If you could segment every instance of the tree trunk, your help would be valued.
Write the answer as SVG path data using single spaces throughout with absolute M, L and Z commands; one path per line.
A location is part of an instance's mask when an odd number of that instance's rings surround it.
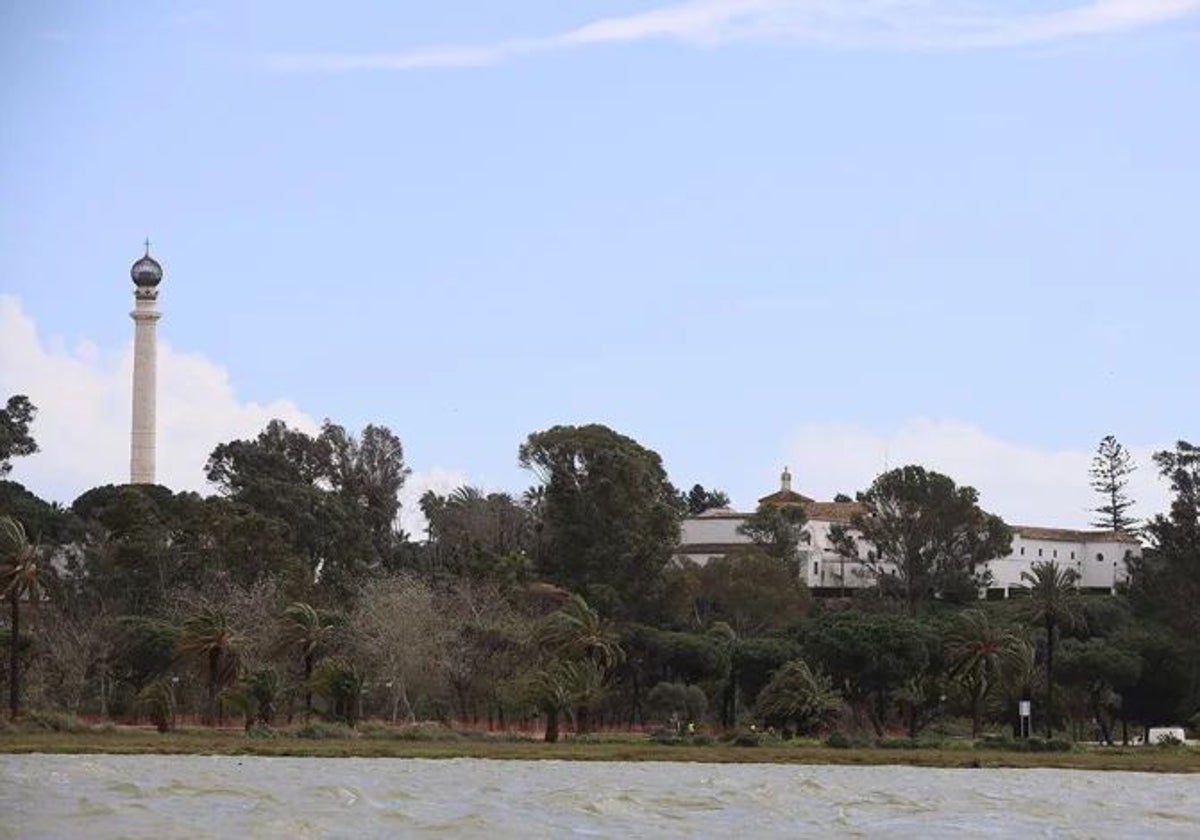
M 452 681 L 452 687 L 454 691 L 457 705 L 458 719 L 461 723 L 466 723 L 468 719 L 468 707 L 467 688 L 464 682 L 458 678 Z
M 735 696 L 736 688 L 734 675 L 731 672 L 722 691 L 720 716 L 722 726 L 728 729 L 734 726 L 736 719 Z
M 304 659 L 305 709 L 304 707 L 305 723 L 310 720 L 312 712 L 312 700 L 311 681 L 314 664 L 312 653 L 305 653 Z
M 1048 740 L 1052 737 L 1053 715 L 1053 676 L 1054 626 L 1053 622 L 1047 622 L 1046 695 L 1046 707 L 1045 712 L 1046 736 Z
M 1092 699 L 1092 712 L 1095 719 L 1100 730 L 1102 741 L 1105 745 L 1112 746 L 1113 742 L 1112 732 L 1113 726 L 1113 720 L 1107 716 L 1099 701 L 1095 698 L 1097 693 L 1093 692 Z
M 983 694 L 977 691 L 972 706 L 972 739 L 978 739 L 981 733 L 984 702 Z
M 215 724 L 217 720 L 216 708 L 217 700 L 217 691 L 220 649 L 214 648 L 209 651 L 207 696 L 206 723 L 211 726 Z
M 885 736 L 886 713 L 886 701 L 881 692 L 868 703 L 868 717 L 877 738 L 881 738 Z
M 405 716 L 407 724 L 415 724 L 416 720 L 414 711 L 408 698 L 405 683 L 401 680 L 395 680 L 395 689 L 393 692 L 393 699 L 391 717 L 391 723 L 395 725 L 398 718 L 400 706 L 402 705 L 406 711 Z
M 10 664 L 9 674 L 10 682 L 10 719 L 15 721 L 19 714 L 19 594 L 15 586 L 9 593 L 11 605 Z
M 546 714 L 546 726 L 544 740 L 547 743 L 556 743 L 559 737 L 558 720 L 558 710 L 549 710 Z

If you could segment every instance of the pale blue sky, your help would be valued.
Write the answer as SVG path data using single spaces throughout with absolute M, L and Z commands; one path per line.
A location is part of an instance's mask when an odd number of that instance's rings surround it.
M 113 357 L 130 342 L 128 267 L 148 234 L 164 267 L 162 338 L 227 370 L 240 401 L 292 400 L 305 413 L 355 426 L 382 421 L 400 434 L 415 468 L 457 470 L 477 483 L 520 490 L 529 480 L 514 465 L 524 435 L 556 423 L 605 422 L 661 452 L 676 483 L 725 486 L 743 507 L 767 490 L 784 461 L 819 495 L 862 488 L 804 465 L 816 428 L 851 428 L 884 441 L 920 418 L 966 424 L 1010 445 L 1047 453 L 1088 451 L 1109 431 L 1137 447 L 1200 437 L 1196 337 L 1200 292 L 1200 3 L 1189 0 L 1111 0 L 975 4 L 862 0 L 768 0 L 757 2 L 307 2 L 115 3 L 8 1 L 0 13 L 0 290 L 16 297 L 45 340 L 89 341 Z M 69 480 L 43 480 L 44 491 L 68 496 Z M 21 370 L 8 369 L 3 385 L 21 387 Z

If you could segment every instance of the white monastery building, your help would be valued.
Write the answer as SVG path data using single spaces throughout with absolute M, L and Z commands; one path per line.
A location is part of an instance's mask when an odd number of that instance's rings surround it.
M 1037 561 L 1053 561 L 1078 573 L 1080 589 L 1111 592 L 1128 580 L 1128 559 L 1141 556 L 1141 544 L 1130 535 L 1109 531 L 1084 531 L 1035 526 L 1010 525 L 1013 535 L 1010 554 L 986 564 L 992 580 L 983 597 L 1004 598 L 1027 587 L 1020 577 Z M 831 525 L 850 526 L 853 515 L 863 508 L 856 502 L 819 502 L 791 490 L 791 474 L 785 469 L 781 477 L 781 490 L 759 499 L 759 505 L 802 506 L 807 514 L 808 543 L 800 546 L 801 573 L 813 594 L 836 595 L 845 591 L 875 586 L 875 581 L 860 560 L 844 557 L 835 550 L 829 536 Z M 750 514 L 719 507 L 683 521 L 679 556 L 701 564 L 753 543 L 751 539 L 738 531 Z M 864 557 L 869 548 L 856 530 L 849 530 Z

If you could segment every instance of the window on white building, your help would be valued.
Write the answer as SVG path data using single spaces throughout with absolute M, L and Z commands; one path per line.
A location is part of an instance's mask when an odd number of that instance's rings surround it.
M 1099 563 L 1104 561 L 1104 556 L 1101 552 L 1096 555 L 1096 559 Z
M 1023 556 L 1024 556 L 1025 552 L 1025 547 L 1022 546 L 1020 549 L 1020 555 Z
M 1043 555 L 1043 549 L 1039 548 L 1038 551 L 1038 557 L 1042 557 Z
M 1075 553 L 1073 550 L 1070 554 L 1070 559 L 1075 560 L 1076 558 Z
M 1055 548 L 1052 553 L 1053 558 L 1057 558 L 1057 551 Z

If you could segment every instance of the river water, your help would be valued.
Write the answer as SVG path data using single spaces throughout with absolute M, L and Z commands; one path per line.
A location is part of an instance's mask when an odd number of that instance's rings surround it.
M 1045 770 L 959 769 L 597 762 L 282 758 L 202 756 L 0 756 L 0 838 L 343 838 L 427 836 L 497 838 L 563 837 L 922 837 L 1200 837 L 1200 776 Z

